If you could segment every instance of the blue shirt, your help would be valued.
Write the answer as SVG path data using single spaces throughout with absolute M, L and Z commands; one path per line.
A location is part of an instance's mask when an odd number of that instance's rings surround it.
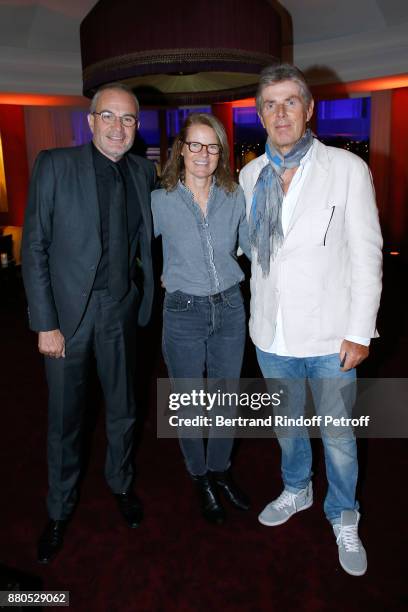
M 210 190 L 206 215 L 204 215 L 189 189 L 179 182 L 176 188 L 172 191 L 161 189 L 152 192 L 152 208 L 155 236 L 162 235 L 163 247 L 163 281 L 167 291 L 171 292 L 178 291 L 199 296 L 208 296 L 224 291 L 243 280 L 244 275 L 237 261 L 237 249 L 239 245 L 248 257 L 251 257 L 245 208 L 245 197 L 242 189 L 239 185 L 232 194 L 218 187 L 214 181 Z

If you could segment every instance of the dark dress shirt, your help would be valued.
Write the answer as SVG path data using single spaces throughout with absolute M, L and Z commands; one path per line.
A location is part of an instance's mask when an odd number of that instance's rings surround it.
M 122 157 L 116 164 L 103 154 L 92 144 L 93 160 L 95 169 L 98 200 L 100 213 L 102 253 L 97 270 L 93 287 L 94 290 L 104 289 L 108 287 L 109 257 L 109 210 L 111 197 L 114 192 L 115 177 L 112 171 L 112 166 L 118 167 L 124 181 L 126 196 L 127 224 L 129 243 L 138 232 L 141 224 L 143 222 L 138 198 L 134 184 L 129 171 L 126 155 Z

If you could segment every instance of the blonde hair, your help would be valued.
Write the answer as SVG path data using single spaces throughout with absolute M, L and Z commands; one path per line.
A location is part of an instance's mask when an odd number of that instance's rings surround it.
M 204 125 L 213 129 L 216 135 L 220 149 L 219 159 L 217 167 L 214 173 L 216 184 L 227 192 L 234 192 L 237 186 L 233 179 L 229 162 L 229 147 L 225 130 L 221 122 L 213 115 L 206 113 L 192 113 L 187 117 L 183 126 L 174 141 L 169 158 L 164 168 L 161 180 L 162 185 L 167 191 L 171 191 L 175 189 L 179 180 L 184 180 L 184 160 L 181 154 L 182 148 L 185 143 L 188 129 L 194 125 Z

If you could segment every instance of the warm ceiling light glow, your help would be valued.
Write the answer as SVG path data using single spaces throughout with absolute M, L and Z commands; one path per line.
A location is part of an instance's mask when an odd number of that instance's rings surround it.
M 398 256 L 400 253 L 397 251 L 391 251 L 389 254 L 393 256 Z
M 8 202 L 7 197 L 6 180 L 4 167 L 3 152 L 1 136 L 0 132 L 0 212 L 8 212 Z
M 255 98 L 245 98 L 247 99 L 236 100 L 238 101 L 233 101 L 231 104 L 233 108 L 246 107 L 251 107 L 255 106 Z
M 408 87 L 408 74 L 402 74 L 400 75 L 396 75 L 356 81 L 345 83 L 332 83 L 320 85 L 316 85 L 311 87 L 313 95 L 320 98 L 324 96 L 345 95 L 359 93 L 370 93 L 375 91 L 396 89 L 406 87 Z
M 225 105 L 229 105 L 233 108 L 248 107 L 254 107 L 255 105 L 255 98 L 244 98 L 246 99 L 234 100 L 236 101 L 222 102 L 218 102 L 217 104 Z M 181 108 L 183 107 L 178 107 Z M 185 107 L 188 108 L 190 107 Z
M 35 94 L 15 93 L 8 93 L 0 92 L 0 104 L 4 104 L 28 106 L 64 106 L 89 107 L 89 100 L 82 96 L 58 95 Z
M 345 83 L 333 83 L 311 86 L 312 93 L 317 98 L 321 99 L 325 97 L 346 97 L 352 94 L 360 94 L 383 90 L 389 90 L 408 87 L 408 74 L 396 75 L 362 80 Z M 246 107 L 255 107 L 255 98 L 247 98 L 240 100 L 234 101 L 230 103 L 233 108 Z

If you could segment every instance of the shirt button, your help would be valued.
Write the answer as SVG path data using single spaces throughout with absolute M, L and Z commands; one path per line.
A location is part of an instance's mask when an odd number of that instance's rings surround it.
M 92 271 L 95 270 L 95 265 L 91 265 L 93 266 L 90 266 L 90 270 Z

